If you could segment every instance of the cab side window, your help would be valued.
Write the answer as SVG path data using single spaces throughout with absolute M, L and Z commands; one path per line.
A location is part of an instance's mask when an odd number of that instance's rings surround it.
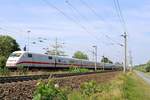
M 58 58 L 58 62 L 61 62 L 60 58 L 59 60 Z
M 48 56 L 49 61 L 50 60 L 53 59 L 52 56 Z
M 31 58 L 32 58 L 32 54 L 28 54 L 28 57 Z

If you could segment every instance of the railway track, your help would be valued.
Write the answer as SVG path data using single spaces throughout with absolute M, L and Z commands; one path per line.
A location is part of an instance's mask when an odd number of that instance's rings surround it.
M 0 77 L 0 84 L 2 84 L 14 82 L 19 82 L 23 81 L 36 80 L 42 79 L 55 78 L 60 78 L 74 76 L 84 75 L 93 74 L 100 73 L 113 72 L 111 71 L 110 71 L 106 70 L 108 71 L 96 72 L 92 72 L 78 73 L 69 73 L 55 74 L 40 75 L 35 75 L 21 76 L 16 76 L 4 77 Z

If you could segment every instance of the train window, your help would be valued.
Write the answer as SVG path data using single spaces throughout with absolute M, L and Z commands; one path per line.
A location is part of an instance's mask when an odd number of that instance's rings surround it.
M 58 62 L 61 62 L 60 58 L 59 60 L 58 58 Z
M 18 57 L 22 54 L 20 53 L 13 53 L 9 56 L 12 57 Z
M 32 54 L 28 54 L 28 57 L 31 58 L 32 56 Z
M 51 60 L 52 58 L 52 56 L 50 56 L 47 58 Z

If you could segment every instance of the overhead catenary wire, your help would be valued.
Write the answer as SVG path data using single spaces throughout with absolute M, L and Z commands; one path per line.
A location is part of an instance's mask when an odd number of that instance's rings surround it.
M 88 20 L 85 16 L 81 14 L 79 10 L 68 1 L 70 0 L 66 0 L 65 2 L 69 7 L 75 11 L 76 11 L 77 14 L 81 16 L 80 17 L 86 21 L 88 21 Z M 102 17 L 98 16 L 98 15 L 95 11 L 94 9 L 90 8 L 90 6 L 87 6 L 89 5 L 85 2 L 81 0 L 82 3 L 86 3 L 84 4 L 90 9 L 91 9 L 92 12 L 98 17 L 102 19 L 103 19 L 104 22 L 104 19 Z M 113 40 L 110 36 L 109 39 Z M 118 44 L 120 43 L 117 42 L 113 42 Z M 99 38 L 103 38 L 101 37 L 103 36 L 99 37 Z M 105 44 L 107 43 L 101 42 Z M 79 20 L 79 19 L 78 18 L 78 20 Z M 104 33 L 103 32 L 103 34 L 104 34 Z M 108 36 L 108 35 L 107 34 L 107 36 Z M 111 44 L 112 44 L 112 43 L 111 42 Z
M 87 21 L 88 21 L 86 17 L 85 17 L 79 12 L 77 8 L 70 3 L 69 0 L 67 0 L 65 1 L 68 6 L 75 11 L 76 11 L 77 14 L 80 15 L 81 18 Z M 124 46 L 122 44 L 114 40 L 106 34 L 107 35 L 103 34 L 106 36 L 107 36 L 108 39 L 111 40 L 111 43 L 106 43 L 103 41 L 100 42 L 108 46 L 111 45 L 115 45 L 115 44 L 120 46 Z M 98 16 L 98 14 L 94 11 L 95 10 L 89 7 L 91 6 L 87 6 L 89 5 L 84 2 L 84 1 L 81 3 L 85 3 L 85 4 L 94 14 L 95 15 L 99 18 L 103 20 L 104 22 L 104 19 L 102 17 Z
M 43 0 L 48 6 L 56 10 L 65 17 L 69 20 L 76 24 L 77 25 L 81 28 L 87 33 L 91 35 L 93 35 L 91 36 L 98 40 L 101 40 L 99 37 L 95 36 L 92 34 L 91 33 L 85 26 L 80 23 L 81 22 L 76 20 L 78 19 L 75 17 L 75 19 L 66 14 L 63 10 L 60 9 L 56 6 L 47 0 Z M 100 43 L 102 43 L 107 44 L 103 42 L 103 41 Z M 95 13 L 96 13 L 96 12 L 95 11 Z
M 95 8 L 93 8 L 87 4 L 84 0 L 80 0 L 82 4 L 86 6 L 93 14 L 102 20 L 105 21 L 103 17 L 102 17 L 98 14 L 97 13 L 94 9 Z
M 92 35 L 92 37 L 93 37 L 97 40 L 101 39 L 91 33 L 84 25 L 79 22 L 79 19 L 78 21 L 68 15 L 63 11 L 51 3 L 47 0 L 43 0 L 46 4 L 52 8 L 54 8 L 56 10 L 69 20 L 76 24 L 78 26 L 82 29 L 87 33 L 90 35 Z M 77 17 L 76 19 L 78 19 Z
M 80 12 L 76 7 L 71 4 L 69 0 L 66 0 L 65 3 L 69 6 L 75 11 L 76 11 L 79 16 L 80 14 L 80 17 L 86 21 L 89 21 L 87 17 L 80 13 Z
M 81 14 L 79 10 L 70 3 L 69 0 L 66 0 L 65 3 L 72 9 L 69 9 L 73 12 L 74 11 L 81 17 L 83 17 L 81 18 L 88 22 L 89 21 L 85 16 Z M 79 20 L 77 21 L 80 22 L 82 21 L 76 16 L 77 17 L 73 16 L 77 19 L 75 20 Z M 95 36 L 98 40 L 102 38 L 102 36 L 100 37 Z M 102 42 L 102 43 L 106 44 L 103 42 Z M 92 35 L 93 35 L 93 34 L 92 33 Z
M 86 6 L 96 17 L 100 19 L 104 22 L 106 22 L 106 21 L 103 17 L 98 14 L 97 13 L 94 8 L 89 5 L 88 3 L 83 0 L 80 0 L 82 4 Z M 115 41 L 114 43 L 114 41 L 110 36 L 109 39 L 113 40 L 114 44 L 116 43 L 117 45 L 119 44 L 121 44 Z M 111 27 L 112 25 L 112 24 L 108 22 L 106 23 L 109 24 Z M 105 32 L 103 35 L 107 36 L 106 35 L 108 36 Z M 106 38 L 107 38 L 108 37 L 106 37 Z
M 122 11 L 121 12 L 121 8 L 118 0 L 113 0 L 114 2 L 114 4 L 117 14 L 118 17 L 122 27 L 125 33 L 126 32 L 127 32 L 126 22 L 125 22 Z
M 122 25 L 123 31 L 124 29 L 124 33 L 125 34 L 121 35 L 124 39 L 124 63 L 123 72 L 125 73 L 126 72 L 127 64 L 127 29 L 125 21 L 121 10 L 120 5 L 118 0 L 114 0 L 114 2 L 117 14 L 120 20 L 120 22 Z

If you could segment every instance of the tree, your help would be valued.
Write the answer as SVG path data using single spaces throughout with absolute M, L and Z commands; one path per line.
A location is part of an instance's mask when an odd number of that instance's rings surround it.
M 15 51 L 20 50 L 18 43 L 17 44 L 16 40 L 9 36 L 4 35 L 0 35 L 0 67 L 4 66 L 7 58 L 8 58 L 11 53 Z
M 80 51 L 78 51 L 74 53 L 73 58 L 81 59 L 85 59 L 88 60 L 88 58 L 87 54 L 84 53 Z
M 102 63 L 112 63 L 110 64 L 114 63 L 106 57 L 103 56 L 103 58 L 101 60 Z
M 145 68 L 146 72 L 150 72 L 150 61 L 148 61 Z

